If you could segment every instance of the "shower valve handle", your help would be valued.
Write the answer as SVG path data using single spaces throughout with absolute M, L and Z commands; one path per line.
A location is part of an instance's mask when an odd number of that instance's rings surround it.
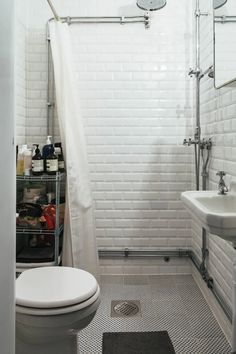
M 227 174 L 223 171 L 219 171 L 215 174 L 218 176 L 220 176 L 220 178 L 221 178 Z

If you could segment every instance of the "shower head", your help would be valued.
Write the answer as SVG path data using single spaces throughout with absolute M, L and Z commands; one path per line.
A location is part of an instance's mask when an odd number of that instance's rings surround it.
M 136 4 L 140 9 L 148 11 L 154 11 L 158 10 L 162 8 L 166 5 L 166 0 L 137 0 Z
M 221 7 L 227 3 L 227 0 L 213 0 L 213 5 L 214 9 L 217 9 Z

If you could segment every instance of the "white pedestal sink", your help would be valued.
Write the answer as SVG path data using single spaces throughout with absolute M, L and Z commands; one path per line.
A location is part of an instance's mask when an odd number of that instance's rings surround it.
M 230 185 L 230 189 L 227 194 L 221 195 L 216 191 L 186 191 L 181 194 L 181 199 L 186 207 L 194 218 L 201 222 L 202 226 L 211 233 L 217 235 L 227 241 L 231 241 L 236 249 L 236 181 L 232 181 Z M 233 284 L 232 307 L 232 352 L 236 354 L 236 258 L 233 265 Z
M 188 191 L 181 194 L 181 199 L 190 212 L 193 217 L 202 223 L 202 226 L 207 229 L 211 233 L 217 235 L 225 240 L 230 241 L 236 244 L 236 192 L 231 191 L 224 195 L 220 195 L 215 191 Z

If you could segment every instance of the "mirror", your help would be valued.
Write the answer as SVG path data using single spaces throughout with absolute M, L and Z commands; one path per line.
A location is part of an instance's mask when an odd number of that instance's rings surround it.
M 236 0 L 213 0 L 213 10 L 214 14 L 213 18 L 214 24 L 214 75 L 215 87 L 220 88 L 227 85 L 232 86 L 236 86 L 236 43 L 235 39 L 236 35 Z
M 213 5 L 214 9 L 217 9 L 224 5 L 227 1 L 228 0 L 213 0 Z

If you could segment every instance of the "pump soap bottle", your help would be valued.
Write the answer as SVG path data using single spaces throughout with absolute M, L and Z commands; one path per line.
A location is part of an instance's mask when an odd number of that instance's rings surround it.
M 47 136 L 46 145 L 44 145 L 42 151 L 42 155 L 43 159 L 47 159 L 45 158 L 51 153 L 52 149 L 52 136 L 48 135 L 50 136 Z
M 32 174 L 35 175 L 42 175 L 44 171 L 44 161 L 40 152 L 39 146 L 38 144 L 34 144 L 32 145 L 36 146 L 35 151 L 35 153 L 33 157 L 32 158 Z

